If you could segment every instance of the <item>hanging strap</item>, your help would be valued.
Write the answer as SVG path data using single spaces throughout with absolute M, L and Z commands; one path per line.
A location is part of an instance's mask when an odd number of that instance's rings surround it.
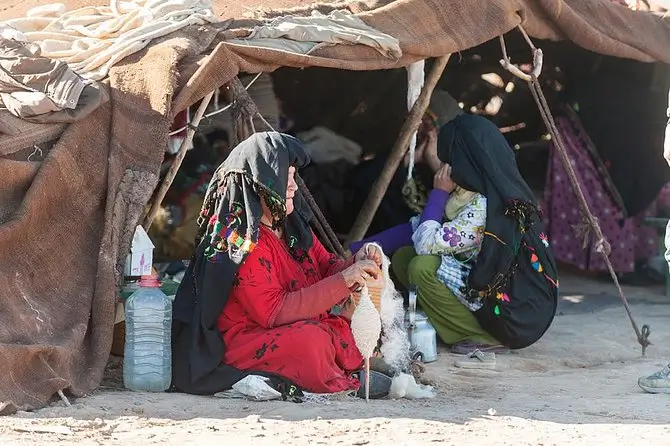
M 233 102 L 231 111 L 233 124 L 233 146 L 235 146 L 256 132 L 254 122 L 254 118 L 258 118 L 264 127 L 269 131 L 276 131 L 262 116 L 253 100 L 237 77 L 235 77 L 229 84 L 231 90 Z M 296 171 L 295 180 L 314 216 L 313 223 L 317 231 L 329 250 L 335 253 L 341 258 L 346 258 L 344 249 L 338 238 L 330 226 L 303 180 Z
M 642 355 L 645 355 L 647 346 L 652 345 L 649 341 L 650 329 L 649 325 L 643 325 L 642 330 L 640 330 L 632 314 L 629 304 L 609 258 L 611 247 L 600 227 L 597 217 L 591 213 L 584 195 L 569 158 L 561 135 L 558 129 L 540 84 L 539 79 L 542 70 L 543 58 L 543 53 L 540 48 L 536 48 L 523 27 L 519 26 L 520 31 L 531 48 L 533 56 L 533 68 L 530 74 L 525 73 L 512 63 L 507 53 L 504 36 L 500 36 L 501 47 L 503 58 L 499 61 L 503 68 L 524 81 L 528 82 L 531 92 L 546 126 L 558 151 L 561 162 L 568 175 L 571 186 L 577 197 L 584 222 L 577 228 L 578 236 L 583 237 L 585 248 L 591 238 L 595 241 L 595 251 L 601 254 L 616 287 L 638 341 L 642 348 Z

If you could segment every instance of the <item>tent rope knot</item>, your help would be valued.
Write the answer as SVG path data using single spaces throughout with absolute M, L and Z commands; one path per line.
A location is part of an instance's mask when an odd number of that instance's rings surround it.
M 604 238 L 600 238 L 595 244 L 595 248 L 596 252 L 603 254 L 607 256 L 611 253 L 611 246 L 608 241 Z
M 543 55 L 541 50 L 534 45 L 526 31 L 519 24 L 518 28 L 523 35 L 533 54 L 533 65 L 530 74 L 525 73 L 515 65 L 513 65 L 508 55 L 503 34 L 499 36 L 500 40 L 503 59 L 500 60 L 501 65 L 512 74 L 528 82 L 529 87 L 544 122 L 553 140 L 563 166 L 567 173 L 572 188 L 577 196 L 581 213 L 585 222 L 576 229 L 578 236 L 583 236 L 587 246 L 591 233 L 595 241 L 594 248 L 597 253 L 601 254 L 619 294 L 636 337 L 642 348 L 642 355 L 646 355 L 646 347 L 652 344 L 649 342 L 650 329 L 649 325 L 644 325 L 640 331 L 633 316 L 625 294 L 609 258 L 611 251 L 611 246 L 603 233 L 596 216 L 591 213 L 567 152 L 561 135 L 557 127 L 549 106 L 538 79 L 542 69 Z
M 539 78 L 543 67 L 543 53 L 541 49 L 534 46 L 530 38 L 523 28 L 520 25 L 519 28 L 530 47 L 533 55 L 533 68 L 530 74 L 525 73 L 518 67 L 512 63 L 507 53 L 506 44 L 503 35 L 499 36 L 503 57 L 500 61 L 502 67 L 517 77 L 527 82 L 530 82 Z
M 584 250 L 588 249 L 591 240 L 595 238 L 594 248 L 596 252 L 603 253 L 608 257 L 611 253 L 611 246 L 604 236 L 598 237 L 597 232 L 593 230 L 592 226 L 588 218 L 583 218 L 581 222 L 573 226 L 573 230 L 578 238 L 582 240 L 582 246 Z M 599 224 L 599 220 L 597 216 L 593 216 L 594 221 Z

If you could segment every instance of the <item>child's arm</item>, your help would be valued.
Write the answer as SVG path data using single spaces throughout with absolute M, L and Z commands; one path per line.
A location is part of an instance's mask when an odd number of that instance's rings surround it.
M 410 223 L 405 223 L 386 230 L 378 234 L 372 236 L 360 241 L 350 243 L 350 250 L 353 256 L 367 243 L 375 242 L 381 246 L 385 255 L 390 256 L 398 250 L 403 247 L 412 245 L 412 227 Z
M 433 255 L 456 254 L 467 251 L 481 243 L 486 223 L 486 198 L 481 195 L 477 195 L 474 199 L 464 207 L 456 218 L 449 222 L 441 223 L 444 210 L 445 200 L 441 209 L 442 213 L 436 218 L 436 213 L 426 216 L 426 210 L 412 238 L 416 252 L 420 255 Z

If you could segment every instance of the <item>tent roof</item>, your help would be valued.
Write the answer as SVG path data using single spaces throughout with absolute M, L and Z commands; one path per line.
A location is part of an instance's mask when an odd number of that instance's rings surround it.
M 272 71 L 282 66 L 299 67 L 318 66 L 354 70 L 370 70 L 402 67 L 418 60 L 449 54 L 474 47 L 511 30 L 521 24 L 533 38 L 555 40 L 570 40 L 579 46 L 598 53 L 649 62 L 654 61 L 670 62 L 670 17 L 649 11 L 634 11 L 615 0 L 358 0 L 312 3 L 308 0 L 212 0 L 215 12 L 222 20 L 235 19 L 227 31 L 216 39 L 211 50 L 197 61 L 191 60 L 179 67 L 180 88 L 188 78 L 189 86 L 181 90 L 173 105 L 179 110 L 197 101 L 214 88 L 225 84 L 240 71 L 251 73 Z M 369 25 L 398 39 L 403 54 L 400 59 L 392 60 L 364 45 L 322 47 L 306 55 L 242 45 L 233 45 L 225 40 L 232 35 L 242 37 L 249 35 L 246 29 L 260 22 L 251 18 L 265 18 L 288 14 L 305 15 L 316 9 L 324 13 L 343 8 L 349 9 Z M 10 5 L 0 7 L 0 20 L 21 16 L 32 7 L 48 4 L 52 0 L 10 0 Z M 68 8 L 108 5 L 110 0 L 61 0 Z
M 313 7 L 325 12 L 346 7 L 356 13 L 360 13 L 367 23 L 399 39 L 406 54 L 408 44 L 420 44 L 424 51 L 410 50 L 417 56 L 434 56 L 475 46 L 512 29 L 521 22 L 520 15 L 528 32 L 534 37 L 556 40 L 571 40 L 582 47 L 599 53 L 647 61 L 658 60 L 670 63 L 670 18 L 646 10 L 634 11 L 620 3 L 640 4 L 646 9 L 661 10 L 667 0 L 647 0 L 642 3 L 618 0 L 498 0 L 476 1 L 452 0 L 377 0 L 339 1 L 327 0 L 316 4 L 308 0 L 250 0 L 244 1 L 212 0 L 215 12 L 222 20 L 247 18 L 261 11 L 272 11 L 272 16 L 290 11 L 297 13 L 308 13 Z M 31 8 L 55 2 L 63 3 L 70 9 L 86 6 L 108 5 L 110 0 L 10 0 L 0 7 L 0 21 L 24 15 Z M 250 24 L 245 20 L 237 23 Z

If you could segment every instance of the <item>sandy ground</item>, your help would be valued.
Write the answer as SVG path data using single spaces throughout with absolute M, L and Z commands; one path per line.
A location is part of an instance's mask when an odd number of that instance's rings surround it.
M 285 402 L 258 403 L 174 394 L 146 394 L 123 391 L 118 388 L 118 362 L 112 362 L 103 386 L 88 397 L 75 400 L 70 408 L 60 402 L 35 412 L 0 418 L 0 445 L 38 445 L 50 443 L 61 445 L 204 445 L 229 440 L 236 445 L 364 445 L 371 444 L 424 445 L 428 443 L 494 445 L 670 445 L 670 395 L 647 395 L 636 386 L 638 376 L 652 373 L 670 360 L 670 298 L 662 297 L 660 289 L 627 288 L 637 322 L 651 324 L 653 344 L 643 359 L 624 311 L 611 286 L 573 277 L 562 278 L 562 299 L 560 313 L 550 331 L 541 342 L 528 349 L 498 358 L 496 371 L 465 371 L 452 367 L 455 357 L 443 352 L 438 362 L 428 365 L 426 375 L 438 389 L 438 396 L 432 400 L 374 401 L 368 404 L 361 400 L 298 404 Z

